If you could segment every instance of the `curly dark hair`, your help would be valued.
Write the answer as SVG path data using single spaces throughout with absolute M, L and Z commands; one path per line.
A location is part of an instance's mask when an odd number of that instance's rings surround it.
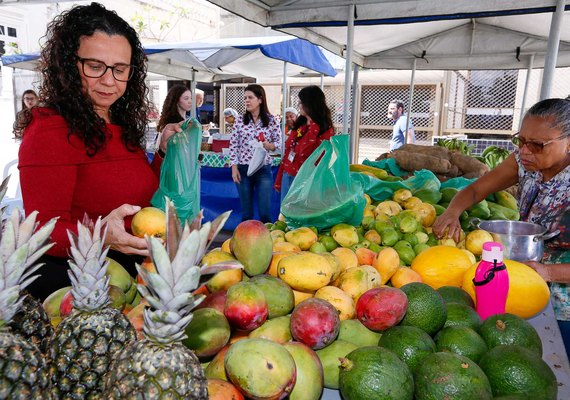
M 320 128 L 319 134 L 323 133 L 333 126 L 333 124 L 330 110 L 326 103 L 325 95 L 321 89 L 318 86 L 313 85 L 302 88 L 298 95 L 304 110 L 308 115 Z M 307 123 L 307 118 L 301 114 L 296 120 L 293 130 L 297 129 Z
M 180 122 L 182 119 L 178 109 L 178 102 L 183 93 L 190 90 L 189 88 L 180 84 L 172 86 L 168 92 L 163 105 L 162 110 L 159 121 L 157 125 L 157 131 L 161 132 L 162 130 L 167 124 Z
M 90 36 L 97 32 L 125 37 L 130 44 L 132 53 L 130 63 L 135 67 L 132 77 L 128 82 L 125 93 L 110 107 L 111 122 L 123 127 L 122 140 L 131 152 L 143 147 L 148 112 L 150 105 L 147 99 L 148 89 L 145 80 L 147 70 L 145 53 L 135 30 L 113 11 L 107 9 L 99 3 L 92 3 L 85 6 L 75 6 L 56 17 L 48 26 L 45 46 L 41 52 L 39 69 L 43 79 L 40 89 L 40 99 L 47 106 L 55 108 L 66 121 L 69 127 L 68 136 L 76 135 L 83 140 L 88 155 L 93 156 L 104 147 L 108 134 L 104 120 L 96 114 L 92 102 L 88 96 L 77 95 L 84 92 L 77 63 L 77 54 L 81 37 Z

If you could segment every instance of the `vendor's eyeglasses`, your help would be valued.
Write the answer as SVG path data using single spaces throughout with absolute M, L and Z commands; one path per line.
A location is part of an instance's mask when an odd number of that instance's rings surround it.
M 512 143 L 519 148 L 521 148 L 526 145 L 527 149 L 532 153 L 540 153 L 543 151 L 544 147 L 554 142 L 569 136 L 569 134 L 564 134 L 560 136 L 545 142 L 528 141 L 519 137 L 520 132 L 516 132 L 511 138 Z
M 84 75 L 91 78 L 100 78 L 106 73 L 108 69 L 111 69 L 114 79 L 121 82 L 128 82 L 132 77 L 136 68 L 135 66 L 126 64 L 117 64 L 113 66 L 109 66 L 101 61 L 94 59 L 76 57 L 82 65 L 82 70 Z

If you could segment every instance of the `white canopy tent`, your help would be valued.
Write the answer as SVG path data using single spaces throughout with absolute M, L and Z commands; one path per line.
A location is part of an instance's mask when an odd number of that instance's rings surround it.
M 255 23 L 306 39 L 346 58 L 345 79 L 345 104 L 350 97 L 350 77 L 353 63 L 366 68 L 388 68 L 412 70 L 412 83 L 415 69 L 519 69 L 536 67 L 545 68 L 541 98 L 549 96 L 555 66 L 570 66 L 570 24 L 562 24 L 564 15 L 570 13 L 570 6 L 563 0 L 382 0 L 208 0 L 212 3 Z M 347 132 L 349 105 L 345 105 L 343 132 Z

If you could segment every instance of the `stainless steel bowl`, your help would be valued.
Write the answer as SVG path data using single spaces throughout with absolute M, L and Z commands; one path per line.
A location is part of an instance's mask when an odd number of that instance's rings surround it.
M 544 249 L 544 241 L 556 236 L 559 232 L 558 230 L 547 234 L 546 228 L 540 225 L 528 222 L 516 221 L 491 220 L 489 221 L 482 221 L 478 222 L 477 226 L 491 234 L 496 242 L 500 242 L 503 246 L 505 258 L 520 261 L 525 261 L 529 260 L 538 261 L 542 260 Z

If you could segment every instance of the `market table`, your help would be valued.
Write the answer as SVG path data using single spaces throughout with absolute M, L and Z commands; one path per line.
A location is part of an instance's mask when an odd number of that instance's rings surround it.
M 554 315 L 554 311 L 550 301 L 543 311 L 534 317 L 527 320 L 536 329 L 542 340 L 543 346 L 543 358 L 553 371 L 557 378 L 558 382 L 558 400 L 566 400 L 570 399 L 570 367 L 569 362 L 562 339 L 559 328 Z M 341 400 L 340 392 L 336 390 L 325 389 L 321 398 L 323 400 Z
M 200 204 L 204 211 L 204 217 L 205 221 L 209 221 L 226 211 L 233 210 L 223 229 L 232 230 L 241 222 L 241 209 L 238 192 L 236 186 L 231 177 L 231 168 L 229 168 L 229 156 L 222 153 L 210 152 L 202 152 L 200 188 Z M 271 211 L 272 221 L 276 221 L 278 217 L 280 209 L 280 194 L 272 189 L 271 198 Z M 280 157 L 273 157 L 272 172 L 275 179 L 281 159 Z M 259 219 L 257 212 L 257 202 L 255 199 L 254 204 L 255 213 L 254 218 Z

